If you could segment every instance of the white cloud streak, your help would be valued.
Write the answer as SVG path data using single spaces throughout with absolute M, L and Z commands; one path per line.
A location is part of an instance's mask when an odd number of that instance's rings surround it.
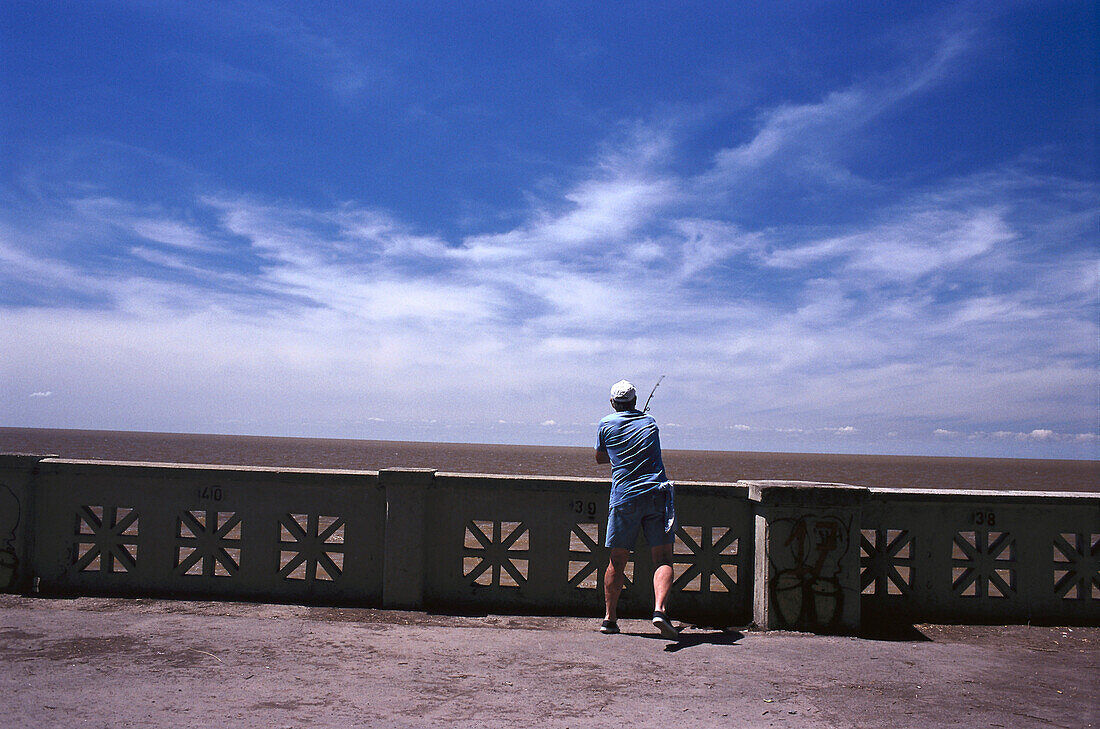
M 892 81 L 830 92 L 817 101 L 799 104 L 785 103 L 760 112 L 754 136 L 743 143 L 719 150 L 714 156 L 712 168 L 694 180 L 697 191 L 710 195 L 734 191 L 748 178 L 761 175 L 767 168 L 783 167 L 783 174 L 808 177 L 843 186 L 864 183 L 838 161 L 839 157 L 851 147 L 851 139 L 857 130 L 900 102 L 926 91 L 951 74 L 957 61 L 965 52 L 969 44 L 967 31 L 946 35 L 935 47 L 928 60 L 906 73 L 899 73 Z

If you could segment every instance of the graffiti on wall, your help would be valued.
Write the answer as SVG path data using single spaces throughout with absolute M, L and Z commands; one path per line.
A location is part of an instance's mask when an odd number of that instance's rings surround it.
M 0 591 L 10 589 L 14 584 L 17 572 L 18 562 L 18 556 L 15 546 L 16 533 L 20 518 L 20 502 L 14 492 L 6 485 L 0 483 Z
M 844 595 L 840 578 L 843 558 L 849 550 L 850 518 L 846 521 L 836 516 L 810 516 L 780 520 L 772 522 L 772 539 L 769 559 L 772 576 L 770 581 L 771 601 L 784 627 L 808 630 L 829 630 L 838 627 L 843 619 Z

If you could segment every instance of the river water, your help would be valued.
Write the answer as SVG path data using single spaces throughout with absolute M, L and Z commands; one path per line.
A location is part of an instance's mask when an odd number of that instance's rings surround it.
M 0 453 L 35 453 L 82 459 L 375 470 L 390 467 L 426 467 L 449 472 L 609 477 L 608 467 L 597 465 L 590 448 L 576 447 L 411 442 L 334 439 L 19 428 L 0 428 Z M 979 458 L 665 450 L 665 466 L 673 481 L 735 481 L 743 479 L 774 479 L 818 481 L 878 487 L 1074 491 L 1100 491 L 1100 461 Z

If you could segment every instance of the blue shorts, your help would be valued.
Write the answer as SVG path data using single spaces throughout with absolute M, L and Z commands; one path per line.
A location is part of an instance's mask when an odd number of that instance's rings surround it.
M 610 508 L 605 547 L 633 549 L 637 540 L 639 530 L 643 531 L 647 544 L 651 547 L 673 544 L 675 537 L 674 531 L 665 533 L 665 507 L 666 493 L 661 490 L 653 490 Z

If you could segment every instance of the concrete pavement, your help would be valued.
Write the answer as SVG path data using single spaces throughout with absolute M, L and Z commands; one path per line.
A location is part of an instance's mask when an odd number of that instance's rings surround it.
M 687 628 L 678 644 L 661 640 L 647 621 L 622 620 L 623 634 L 607 637 L 595 632 L 599 620 L 560 617 L 452 616 L 421 613 L 258 604 L 81 598 L 61 600 L 0 594 L 0 727 L 64 727 L 479 727 L 891 727 L 1100 727 L 1100 628 L 921 626 L 885 639 Z

